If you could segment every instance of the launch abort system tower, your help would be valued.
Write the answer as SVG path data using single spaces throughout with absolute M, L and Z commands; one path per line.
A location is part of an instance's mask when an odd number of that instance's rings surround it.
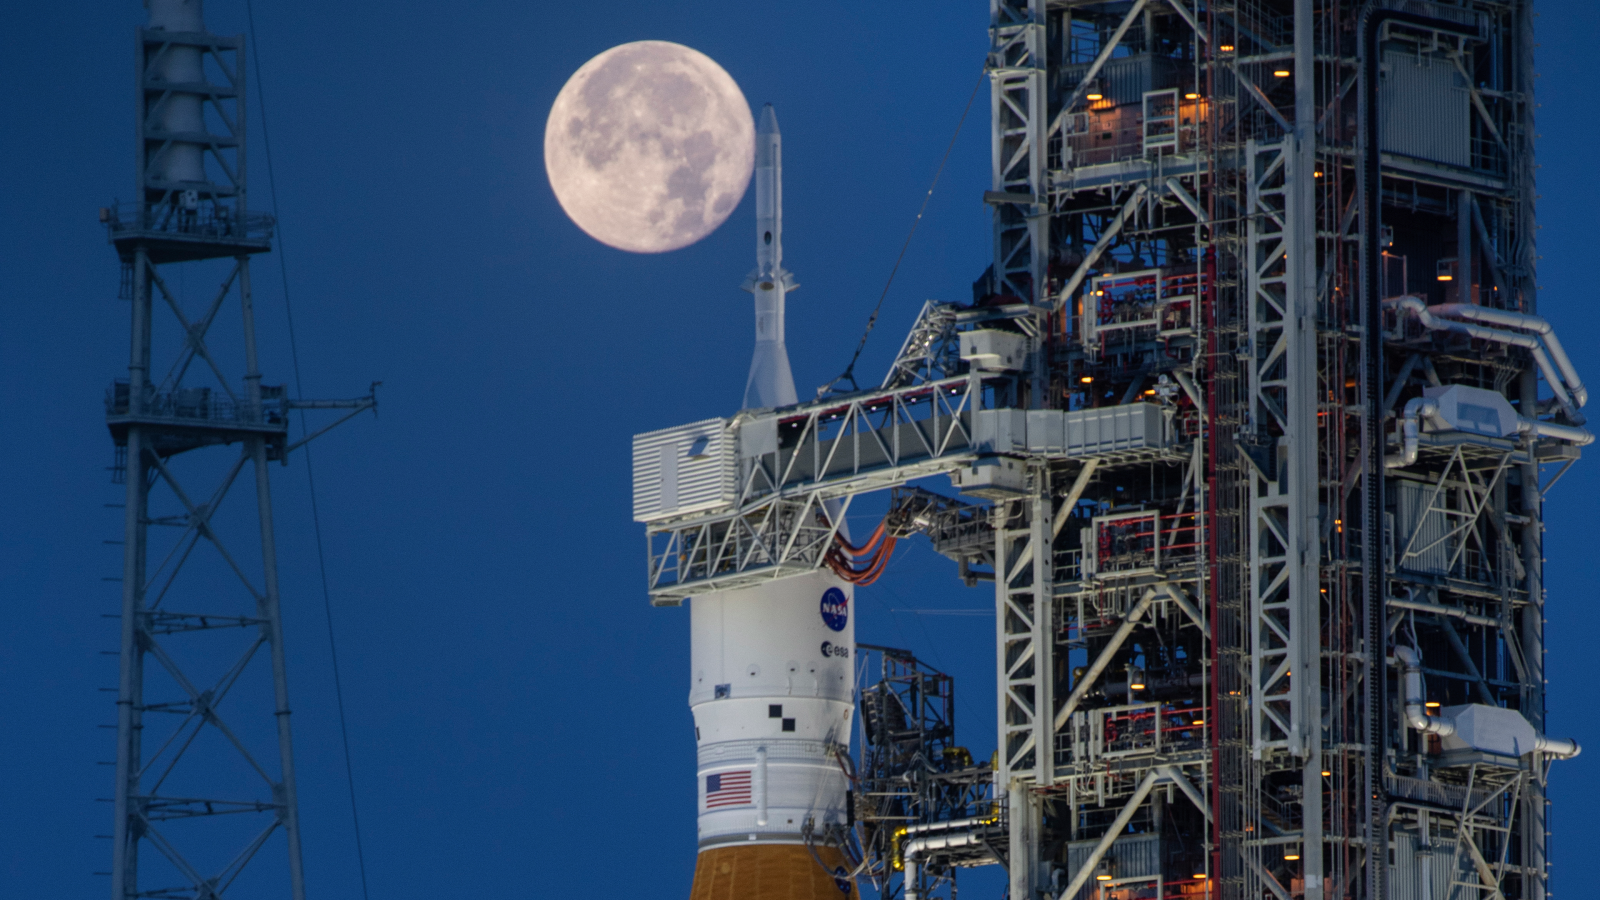
M 133 305 L 128 378 L 117 380 L 106 395 L 107 422 L 116 446 L 115 479 L 126 486 L 111 897 L 222 897 L 278 830 L 283 832 L 290 898 L 302 900 L 304 893 L 269 473 L 270 465 L 310 438 L 291 441 L 288 415 L 295 408 L 343 408 L 349 417 L 376 404 L 372 397 L 346 401 L 292 401 L 283 386 L 266 385 L 258 363 L 250 257 L 271 250 L 273 219 L 246 206 L 245 47 L 243 36 L 223 37 L 206 32 L 199 0 L 147 0 L 150 20 L 137 37 L 137 187 L 134 202 L 105 208 L 100 214 L 122 263 L 122 294 Z M 254 508 L 246 512 L 223 504 L 245 473 L 254 475 Z M 180 287 L 202 277 L 208 290 L 196 303 Z
M 837 543 L 838 510 L 863 493 L 890 489 L 889 534 L 925 533 L 969 581 L 994 582 L 998 750 L 992 765 L 972 764 L 940 720 L 948 685 L 903 654 L 886 653 L 884 683 L 864 690 L 851 829 L 820 832 L 884 892 L 929 897 L 965 866 L 1005 865 L 1012 899 L 1547 897 L 1546 770 L 1579 748 L 1546 732 L 1543 665 L 1546 600 L 1541 544 L 1543 495 L 1592 437 L 1582 426 L 1586 391 L 1537 302 L 1534 241 L 1532 17 L 1531 3 L 1307 0 L 991 0 L 993 262 L 967 303 L 927 304 L 880 388 L 724 419 L 715 464 L 728 475 L 696 511 L 650 522 L 649 592 L 657 604 L 816 570 Z M 945 474 L 959 497 L 924 481 Z

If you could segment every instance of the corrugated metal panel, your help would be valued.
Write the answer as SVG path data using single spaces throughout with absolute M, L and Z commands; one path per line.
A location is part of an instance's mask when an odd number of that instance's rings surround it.
M 1478 879 L 1469 855 L 1464 849 L 1457 856 L 1457 842 L 1454 838 L 1434 837 L 1429 848 L 1423 848 L 1419 855 L 1418 836 L 1413 832 L 1397 830 L 1393 835 L 1393 864 L 1390 868 L 1389 884 L 1391 900 L 1439 900 L 1450 897 L 1475 897 L 1479 892 L 1470 890 L 1463 891 L 1453 886 L 1458 882 L 1478 883 Z
M 725 419 L 710 419 L 668 429 L 637 435 L 633 438 L 633 515 L 635 521 L 643 522 L 666 516 L 705 510 L 732 502 L 735 491 L 735 462 L 734 433 Z
M 1096 81 L 1106 100 L 1113 104 L 1140 106 L 1144 92 L 1180 86 L 1180 67 L 1170 58 L 1155 58 L 1147 54 L 1110 59 L 1097 74 Z M 1068 92 L 1075 88 L 1089 68 L 1087 63 L 1061 68 L 1058 84 L 1060 91 Z
M 1444 539 L 1452 526 L 1450 520 L 1438 511 L 1428 513 L 1429 503 L 1434 491 L 1434 486 L 1407 480 L 1395 481 L 1396 502 L 1396 527 L 1395 542 L 1396 552 L 1403 554 L 1396 567 L 1407 571 L 1445 576 L 1456 539 Z M 1446 498 L 1442 492 L 1434 505 L 1443 506 Z
M 1163 431 L 1161 410 L 1158 404 L 1134 403 L 1121 406 L 1074 411 L 1065 414 L 1065 452 L 1069 455 L 1091 455 L 1126 450 L 1165 447 L 1166 443 Z
M 1113 843 L 1105 858 L 1111 862 L 1116 879 L 1162 875 L 1162 858 L 1160 836 L 1153 834 L 1124 836 Z M 1087 860 L 1094 847 L 1098 845 L 1098 839 L 1069 844 L 1067 877 L 1074 875 Z M 1073 900 L 1097 900 L 1098 890 L 1092 878 L 1079 892 Z
M 1118 105 L 1140 103 L 1144 92 L 1152 90 L 1153 73 L 1151 57 L 1146 56 L 1109 60 L 1102 68 L 1097 78 L 1103 85 L 1105 95 Z
M 1470 166 L 1470 99 L 1466 85 L 1452 62 L 1445 57 L 1390 50 L 1383 53 L 1380 75 L 1380 145 L 1385 152 L 1461 167 Z
M 1164 448 L 1167 444 L 1160 406 L 1152 403 L 1133 403 L 1119 406 L 1074 411 L 1048 410 L 982 410 L 975 415 L 975 446 L 983 453 L 1040 453 L 1084 457 L 1134 450 Z
M 1024 452 L 1027 446 L 1027 411 L 1011 409 L 978 410 L 974 417 L 974 446 L 981 452 L 1004 453 Z

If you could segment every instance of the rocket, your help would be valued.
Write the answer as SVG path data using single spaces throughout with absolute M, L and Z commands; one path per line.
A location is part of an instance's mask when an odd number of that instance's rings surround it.
M 795 404 L 797 396 L 785 344 L 785 294 L 800 286 L 782 265 L 782 197 L 781 138 L 773 108 L 767 103 L 762 110 L 757 129 L 754 178 L 756 190 L 756 267 L 740 287 L 754 295 L 756 323 L 756 343 L 744 397 L 743 408 L 769 408 Z
M 746 588 L 708 593 L 691 598 L 691 705 L 697 745 L 698 853 L 690 900 L 858 900 L 842 854 L 820 840 L 829 826 L 847 827 L 848 783 L 836 754 L 848 751 L 854 707 L 854 587 L 827 569 Z M 769 408 L 796 403 L 796 392 L 784 340 L 785 295 L 799 285 L 782 265 L 781 141 L 775 114 L 770 104 L 762 109 L 756 136 L 757 266 L 742 286 L 754 296 L 757 340 L 744 396 L 744 408 Z M 807 830 L 817 837 L 807 846 Z

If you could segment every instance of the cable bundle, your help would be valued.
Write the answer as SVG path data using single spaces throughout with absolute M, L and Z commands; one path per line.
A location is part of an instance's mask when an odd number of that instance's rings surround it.
M 881 522 L 867 542 L 858 548 L 836 532 L 834 536 L 834 544 L 825 557 L 826 564 L 841 578 L 853 584 L 863 586 L 872 584 L 879 578 L 889 562 L 898 538 L 888 534 L 886 520 Z M 858 567 L 864 558 L 864 564 Z

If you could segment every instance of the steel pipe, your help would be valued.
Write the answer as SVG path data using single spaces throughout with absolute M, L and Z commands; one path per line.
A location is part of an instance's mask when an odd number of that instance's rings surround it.
M 902 849 L 902 855 L 904 870 L 904 900 L 920 900 L 921 894 L 918 884 L 918 867 L 921 857 L 933 851 L 984 845 L 982 838 L 973 832 L 960 833 L 931 835 L 906 841 Z
M 1559 370 L 1568 390 L 1579 407 L 1586 405 L 1587 391 L 1559 340 L 1552 325 L 1545 319 L 1539 316 L 1481 306 L 1473 304 L 1452 303 L 1438 305 L 1430 308 L 1430 312 L 1437 316 L 1466 319 L 1523 330 L 1539 335 L 1543 341 L 1551 359 Z
M 1465 305 L 1452 304 L 1430 307 L 1420 298 L 1412 295 L 1406 295 L 1382 301 L 1386 305 L 1400 313 L 1410 313 L 1425 329 L 1456 332 L 1474 338 L 1528 349 L 1563 409 L 1572 421 L 1581 424 L 1584 420 L 1568 388 L 1568 383 L 1545 350 L 1547 345 L 1539 335 L 1488 327 L 1450 318 L 1445 310 L 1449 307 L 1460 307 Z M 1574 375 L 1573 381 L 1586 399 L 1586 391 Z M 1470 307 L 1481 311 L 1485 308 Z
M 1409 727 L 1419 732 L 1445 737 L 1457 734 L 1455 722 L 1439 717 L 1431 717 L 1426 714 L 1420 658 L 1416 648 L 1401 645 L 1394 648 L 1394 656 L 1404 670 L 1404 718 Z M 1533 751 L 1567 760 L 1577 756 L 1582 750 L 1575 740 L 1553 738 L 1535 730 Z
M 1416 460 L 1419 450 L 1421 420 L 1425 418 L 1434 424 L 1441 425 L 1446 424 L 1438 419 L 1440 411 L 1439 403 L 1431 398 L 1419 397 L 1410 399 L 1404 408 L 1400 422 L 1402 441 L 1402 448 L 1399 453 L 1387 455 L 1384 460 L 1385 468 L 1402 468 L 1412 465 Z
M 1413 730 L 1442 737 L 1452 735 L 1456 732 L 1454 724 L 1441 718 L 1430 717 L 1426 713 L 1419 653 L 1414 648 L 1402 645 L 1395 648 L 1394 655 L 1403 667 L 1405 696 L 1404 719 Z

